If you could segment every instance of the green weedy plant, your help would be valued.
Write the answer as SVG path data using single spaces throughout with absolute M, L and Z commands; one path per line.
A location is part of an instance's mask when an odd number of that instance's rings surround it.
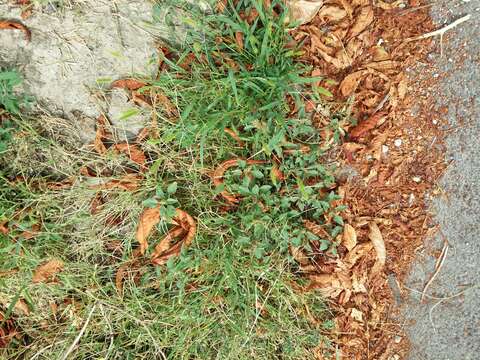
M 3 108 L 6 112 L 11 114 L 18 115 L 20 111 L 20 106 L 24 105 L 28 102 L 26 97 L 20 97 L 14 93 L 14 87 L 22 83 L 22 79 L 19 73 L 13 70 L 9 71 L 0 69 L 0 109 Z
M 322 251 L 335 251 L 334 239 L 342 230 L 341 208 L 334 206 L 337 197 L 331 189 L 334 180 L 327 166 L 322 165 L 322 141 L 305 115 L 303 97 L 309 84 L 317 80 L 308 76 L 309 69 L 294 60 L 299 50 L 291 45 L 281 1 L 271 1 L 277 16 L 259 0 L 241 0 L 230 4 L 223 14 L 190 17 L 187 22 L 197 35 L 189 36 L 182 49 L 170 48 L 177 56 L 163 59 L 170 68 L 150 81 L 145 90 L 162 92 L 174 103 L 181 115 L 175 121 L 163 115 L 161 107 L 157 108 L 159 137 L 142 144 L 149 161 L 142 186 L 136 191 L 107 190 L 100 194 L 108 200 L 97 214 L 91 214 L 91 200 L 98 192 L 83 184 L 81 177 L 70 189 L 42 190 L 30 185 L 29 181 L 41 182 L 43 174 L 14 187 L 7 181 L 15 177 L 15 169 L 3 176 L 5 188 L 0 199 L 13 232 L 0 238 L 8 261 L 2 261 L 0 270 L 17 272 L 6 278 L 0 277 L 0 298 L 10 300 L 5 308 L 13 308 L 15 299 L 24 299 L 32 312 L 26 317 L 15 312 L 15 320 L 29 343 L 14 343 L 1 354 L 8 358 L 30 357 L 60 358 L 75 340 L 87 317 L 89 322 L 71 358 L 148 359 L 314 359 L 313 349 L 327 341 L 321 332 L 332 326 L 327 307 L 316 292 L 298 293 L 291 284 L 304 284 L 288 251 L 290 245 L 304 247 L 308 253 L 310 242 L 320 242 Z M 121 265 L 130 264 L 138 218 L 143 209 L 159 205 L 162 210 L 162 220 L 149 240 L 150 246 L 146 256 L 169 229 L 174 209 L 178 206 L 193 216 L 198 224 L 193 244 L 162 267 L 145 266 L 131 270 L 120 295 L 115 286 L 115 274 Z M 53 163 L 50 155 L 58 153 L 72 158 L 72 167 L 59 167 L 66 177 L 77 176 L 82 163 L 99 170 L 115 169 L 115 174 L 127 173 L 127 168 L 114 156 L 101 157 L 87 153 L 74 153 L 73 148 L 39 140 L 45 147 L 45 164 Z M 57 258 L 66 262 L 56 284 L 32 284 L 30 280 L 35 268 L 48 258 Z M 215 188 L 208 174 L 225 160 L 238 157 L 265 160 L 264 164 L 252 166 L 242 163 L 226 172 L 223 187 Z M 321 239 L 306 231 L 303 225 L 305 219 L 324 224 L 330 239 Z M 34 221 L 42 226 L 36 238 L 11 244 L 12 237 L 21 238 L 19 224 L 27 230 Z M 242 198 L 237 206 L 224 211 L 225 202 L 217 195 L 224 189 Z M 243 142 L 243 147 L 224 132 L 225 127 L 237 132 Z M 250 25 L 242 16 L 254 9 L 260 14 Z M 274 163 L 284 175 L 283 181 L 271 175 Z M 308 154 L 299 151 L 286 154 L 286 150 L 299 149 L 299 145 L 310 148 Z M 106 225 L 112 214 L 118 215 L 118 225 Z M 121 252 L 109 250 L 107 244 L 120 243 Z M 290 117 L 292 101 L 299 110 L 294 118 Z M 243 48 L 234 38 L 240 31 L 243 35 Z M 52 303 L 59 308 L 54 315 L 51 309 Z

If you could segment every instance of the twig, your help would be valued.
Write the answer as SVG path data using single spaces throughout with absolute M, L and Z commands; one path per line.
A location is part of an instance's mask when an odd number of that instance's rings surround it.
M 429 319 L 434 330 L 435 332 L 436 330 L 435 325 L 433 321 L 433 310 L 439 305 L 445 301 L 453 299 L 462 295 L 473 288 L 478 287 L 474 285 L 470 287 L 463 290 L 458 293 L 441 299 L 434 305 L 430 308 L 429 313 Z
M 406 42 L 416 41 L 418 40 L 425 39 L 439 35 L 440 36 L 441 56 L 443 56 L 443 37 L 445 33 L 449 30 L 450 30 L 464 22 L 469 20 L 471 18 L 471 14 L 469 14 L 465 16 L 456 20 L 452 23 L 440 29 L 421 35 L 417 37 L 411 38 L 406 39 Z
M 86 320 L 82 328 L 77 336 L 74 340 L 73 342 L 61 358 L 61 360 L 66 360 L 70 354 L 74 349 L 77 345 L 84 333 L 90 321 L 94 311 L 96 307 L 96 303 L 90 311 Z
M 466 21 L 467 21 L 471 18 L 471 14 L 470 14 L 458 19 L 452 23 L 440 29 L 413 38 L 409 38 L 405 41 L 414 41 L 428 38 L 433 37 L 439 35 L 442 37 L 445 33 L 446 32 L 451 29 Z
M 435 270 L 429 280 L 426 284 L 422 292 L 422 295 L 420 300 L 422 303 L 426 295 L 426 293 L 429 287 L 433 282 L 440 271 L 442 267 L 447 256 L 449 245 L 448 246 L 448 241 L 445 239 L 441 254 L 440 255 L 435 266 Z

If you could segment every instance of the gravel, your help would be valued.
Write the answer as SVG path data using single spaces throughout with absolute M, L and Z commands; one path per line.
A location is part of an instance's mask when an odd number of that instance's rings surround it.
M 438 99 L 438 105 L 448 107 L 447 118 L 453 130 L 447 138 L 447 160 L 453 161 L 441 182 L 445 195 L 435 200 L 433 206 L 436 220 L 441 228 L 441 234 L 421 251 L 406 286 L 412 289 L 404 313 L 410 338 L 412 343 L 411 360 L 478 359 L 480 355 L 480 265 L 480 241 L 478 235 L 480 228 L 480 61 L 480 22 L 478 18 L 480 7 L 480 1 L 441 0 L 434 3 L 430 12 L 440 28 L 467 14 L 473 15 L 470 20 L 449 31 L 447 41 L 443 41 L 443 57 L 438 53 L 431 55 L 437 69 L 439 83 L 431 95 Z M 426 300 L 422 304 L 420 300 L 422 290 L 434 272 L 436 261 L 446 239 L 449 245 L 446 259 L 438 274 L 428 289 Z M 432 256 L 431 248 L 436 249 L 436 256 Z

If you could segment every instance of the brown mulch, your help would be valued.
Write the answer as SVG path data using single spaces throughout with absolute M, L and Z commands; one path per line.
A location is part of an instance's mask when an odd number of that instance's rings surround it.
M 339 122 L 345 133 L 341 149 L 335 154 L 336 160 L 353 171 L 356 176 L 337 188 L 348 208 L 343 215 L 347 225 L 343 238 L 339 237 L 338 257 L 318 256 L 315 264 L 304 264 L 303 268 L 312 281 L 309 289 L 315 288 L 332 301 L 336 314 L 336 328 L 330 335 L 337 350 L 323 348 L 318 351 L 318 358 L 373 359 L 401 359 L 407 356 L 409 344 L 397 319 L 403 295 L 401 285 L 415 256 L 415 250 L 437 230 L 432 222 L 426 201 L 435 191 L 437 181 L 446 168 L 442 139 L 444 135 L 440 128 L 442 115 L 434 111 L 433 100 L 425 97 L 420 100 L 412 80 L 407 77 L 407 69 L 424 60 L 432 48 L 432 40 L 412 41 L 405 40 L 434 30 L 428 7 L 416 0 L 391 2 L 360 0 L 329 0 L 312 21 L 295 30 L 294 38 L 303 44 L 304 53 L 302 61 L 313 66 L 312 75 L 325 77 L 318 85 L 330 91 L 334 96 L 330 107 L 338 109 L 348 99 L 352 100 L 351 117 L 358 122 L 352 125 L 348 119 Z M 324 108 L 317 109 L 314 119 L 328 143 L 332 134 L 326 128 L 331 118 Z M 385 264 L 381 264 L 382 251 L 372 239 L 372 226 L 377 226 L 386 251 Z

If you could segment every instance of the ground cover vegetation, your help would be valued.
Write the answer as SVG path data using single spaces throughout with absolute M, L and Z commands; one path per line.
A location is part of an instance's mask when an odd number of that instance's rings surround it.
M 332 166 L 325 161 L 326 146 L 309 118 L 305 103 L 316 103 L 329 92 L 313 84 L 320 80 L 310 76 L 311 69 L 296 60 L 303 53 L 291 38 L 283 2 L 246 0 L 226 3 L 213 14 L 196 14 L 192 8 L 184 7 L 190 29 L 182 46 L 162 45 L 158 77 L 119 80 L 111 86 L 125 89 L 136 102 L 152 109 L 152 123 L 136 138 L 120 144 L 104 115 L 98 119 L 95 143 L 81 146 L 78 131 L 72 123 L 55 117 L 23 115 L 29 100 L 14 91 L 22 75 L 8 68 L 0 71 L 0 183 L 1 331 L 4 357 L 11 358 L 71 358 L 260 359 L 304 359 L 312 357 L 317 346 L 328 347 L 328 339 L 321 334 L 332 326 L 327 306 L 318 293 L 301 291 L 306 283 L 299 271 L 301 260 L 322 252 L 335 254 L 343 225 Z M 307 231 L 306 222 L 322 225 L 324 236 Z M 331 132 L 339 139 L 338 119 L 332 117 Z

